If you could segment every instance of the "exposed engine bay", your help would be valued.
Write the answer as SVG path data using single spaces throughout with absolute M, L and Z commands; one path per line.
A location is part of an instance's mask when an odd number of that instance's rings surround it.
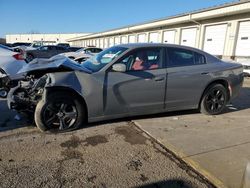
M 35 78 L 34 75 L 32 75 L 27 77 L 26 76 L 26 80 L 20 81 L 19 80 L 18 85 L 10 90 L 8 96 L 8 105 L 10 109 L 14 109 L 20 113 L 27 113 L 25 114 L 33 113 L 38 102 L 41 100 L 48 77 L 49 76 L 45 75 L 38 79 Z
M 49 80 L 50 79 L 48 75 L 49 73 L 64 72 L 69 72 L 73 71 L 77 69 L 82 69 L 81 67 L 68 58 L 56 57 L 57 58 L 46 60 L 37 60 L 34 62 L 27 65 L 24 69 L 20 71 L 20 75 L 24 75 L 26 76 L 21 76 L 16 80 L 11 80 L 7 77 L 1 80 L 3 86 L 8 89 L 8 105 L 10 109 L 15 110 L 19 113 L 32 114 L 34 113 L 37 104 L 41 99 L 43 95 L 45 87 Z

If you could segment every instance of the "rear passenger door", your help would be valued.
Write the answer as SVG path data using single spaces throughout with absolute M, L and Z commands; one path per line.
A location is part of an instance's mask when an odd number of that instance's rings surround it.
M 206 61 L 206 57 L 203 55 L 194 51 L 185 49 L 186 48 L 179 48 L 169 47 L 166 48 L 167 70 L 167 90 L 166 99 L 165 103 L 167 110 L 176 110 L 193 108 L 197 106 L 204 89 L 209 80 L 211 79 L 209 73 L 210 65 Z

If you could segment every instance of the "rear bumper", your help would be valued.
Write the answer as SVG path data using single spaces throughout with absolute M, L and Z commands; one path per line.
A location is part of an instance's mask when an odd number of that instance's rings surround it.
M 244 73 L 243 73 L 239 75 L 234 79 L 233 79 L 229 86 L 230 94 L 230 100 L 231 100 L 237 97 L 238 96 L 241 89 L 243 85 L 244 79 Z

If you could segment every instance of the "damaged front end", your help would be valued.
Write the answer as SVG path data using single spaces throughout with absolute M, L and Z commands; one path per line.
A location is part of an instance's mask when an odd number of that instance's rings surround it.
M 27 77 L 25 81 L 19 81 L 18 85 L 10 90 L 8 96 L 7 100 L 9 109 L 15 110 L 20 113 L 31 114 L 29 113 L 34 113 L 37 103 L 41 100 L 44 90 L 44 88 L 47 82 L 48 77 L 49 76 L 45 75 L 38 79 L 37 79 L 32 76 Z
M 20 75 L 26 75 L 19 79 L 18 83 L 15 87 L 11 88 L 8 94 L 7 101 L 9 109 L 15 110 L 19 113 L 23 114 L 28 115 L 28 117 L 32 118 L 38 103 L 42 98 L 47 84 L 49 84 L 51 79 L 49 75 L 50 73 L 63 72 L 71 72 L 76 70 L 81 71 L 88 72 L 84 68 L 67 58 L 59 56 L 59 57 L 54 58 L 46 60 L 44 59 L 40 60 L 36 60 L 36 61 L 27 65 L 24 69 L 20 71 Z

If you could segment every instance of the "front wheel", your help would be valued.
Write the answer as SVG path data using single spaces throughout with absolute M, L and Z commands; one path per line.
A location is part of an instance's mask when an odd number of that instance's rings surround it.
M 201 101 L 200 108 L 201 113 L 208 115 L 216 115 L 222 113 L 226 106 L 228 100 L 228 96 L 227 91 L 223 85 L 219 84 L 213 84 L 215 85 L 211 85 L 205 92 Z
M 37 126 L 41 131 L 60 132 L 64 132 L 73 130 L 77 129 L 84 124 L 86 117 L 85 109 L 83 105 L 78 98 L 79 97 L 73 97 L 67 94 L 68 93 L 59 92 L 61 93 L 55 92 L 47 97 L 47 99 L 45 102 L 41 100 L 37 105 L 35 112 L 35 122 Z

